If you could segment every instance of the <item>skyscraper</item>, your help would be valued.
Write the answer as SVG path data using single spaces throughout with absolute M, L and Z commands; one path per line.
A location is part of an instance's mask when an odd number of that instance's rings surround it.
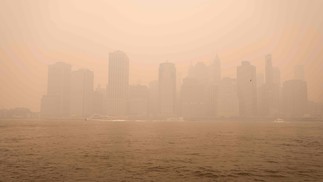
M 209 67 L 210 71 L 209 70 L 210 76 L 211 81 L 210 79 L 211 84 L 216 84 L 217 86 L 221 80 L 221 62 L 217 54 L 216 56 L 212 63 Z
M 164 117 L 170 117 L 175 115 L 175 111 L 176 93 L 176 69 L 174 64 L 173 63 L 165 62 L 166 63 L 161 63 L 159 67 L 159 111 L 161 116 Z
M 191 66 L 187 77 L 183 81 L 181 88 L 181 113 L 184 118 L 195 119 L 209 117 L 210 115 L 209 111 L 214 110 L 213 114 L 215 111 L 215 106 L 211 106 L 213 95 L 211 91 L 211 82 L 215 80 L 213 79 L 214 73 L 212 69 L 200 61 L 199 63 Z
M 149 82 L 149 86 L 148 88 L 149 94 L 148 109 L 149 115 L 150 117 L 154 117 L 158 116 L 159 112 L 159 88 L 158 84 L 159 84 L 157 80 L 156 80 Z
M 252 117 L 256 115 L 257 111 L 257 90 L 256 81 L 257 83 L 256 76 L 256 67 L 252 65 L 248 62 L 247 61 L 243 61 L 241 65 L 237 67 L 237 86 L 238 92 L 239 108 L 239 112 L 241 117 Z
M 272 60 L 272 56 L 269 54 L 265 56 L 265 83 L 268 84 L 272 84 L 273 82 L 273 71 Z
M 237 90 L 237 84 L 235 79 L 229 78 L 223 78 L 220 83 L 219 87 L 218 100 L 218 104 L 217 113 L 219 117 L 237 117 L 239 114 L 239 108 Z
M 81 70 L 74 71 L 72 72 L 71 81 L 71 108 L 70 106 L 71 112 L 71 116 L 80 117 L 84 117 L 88 116 L 92 114 L 93 108 L 92 109 L 93 103 L 93 88 L 94 76 L 92 71 L 85 69 L 79 69 Z
M 261 112 L 264 116 L 271 116 L 269 117 L 277 116 L 279 112 L 279 106 L 280 100 L 279 102 L 280 88 L 280 71 L 277 67 L 273 67 L 272 64 L 272 57 L 270 54 L 265 57 L 265 83 L 261 91 L 264 92 L 260 95 L 262 95 L 262 102 L 260 103 L 264 104 L 260 107 L 262 109 Z
M 304 66 L 302 65 L 297 65 L 296 67 L 295 65 L 294 75 L 294 79 L 299 80 L 303 80 L 305 79 L 304 72 Z
M 128 105 L 128 100 L 129 78 L 129 59 L 127 55 L 123 52 L 121 51 L 116 51 L 109 54 L 109 72 L 107 92 L 107 113 L 110 115 L 119 116 L 123 116 L 127 115 Z
M 99 86 L 98 86 L 94 92 L 93 95 L 93 105 L 92 103 L 93 109 L 93 114 L 102 115 L 106 114 L 106 102 L 105 104 L 106 98 L 106 89 Z
M 207 117 L 208 111 L 208 104 L 207 85 L 199 80 L 199 79 L 192 77 L 188 77 L 183 80 L 183 83 L 181 89 L 181 113 L 184 118 L 189 119 L 196 119 L 203 118 Z
M 133 117 L 143 118 L 147 117 L 148 113 L 148 96 L 149 96 L 148 92 L 148 87 L 143 85 L 131 85 L 129 88 L 129 106 L 128 113 Z
M 198 62 L 197 64 L 191 66 L 189 70 L 188 75 L 183 81 L 181 88 L 181 97 L 180 101 L 181 107 L 181 112 L 184 118 L 198 119 L 199 118 L 215 118 L 217 115 L 219 86 L 221 78 L 221 74 L 220 61 L 217 55 L 210 65 L 207 65 L 202 62 Z
M 285 116 L 290 117 L 301 117 L 305 115 L 308 100 L 307 99 L 307 84 L 305 81 L 301 80 L 289 80 L 284 82 L 282 96 L 283 94 L 283 112 Z
M 208 84 L 207 92 L 208 102 L 208 113 L 208 117 L 213 118 L 217 116 L 219 104 L 218 105 L 219 93 L 219 87 L 221 80 L 221 63 L 219 58 L 217 54 L 216 57 L 213 61 L 211 65 L 209 66 L 209 70 L 211 78 L 209 83 Z
M 65 117 L 69 116 L 70 110 L 70 89 L 71 69 L 71 65 L 62 62 L 58 62 L 48 66 L 48 77 L 47 94 L 42 98 L 41 105 L 41 115 L 45 117 Z

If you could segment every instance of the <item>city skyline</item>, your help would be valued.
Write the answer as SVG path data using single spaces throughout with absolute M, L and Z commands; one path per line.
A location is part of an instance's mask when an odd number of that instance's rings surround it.
M 323 0 L 93 0 L 0 0 L 0 181 L 188 181 L 322 181 L 323 177 L 323 18 Z
M 146 117 L 154 115 L 149 107 L 157 108 L 155 116 L 162 117 L 195 117 L 199 118 L 220 117 L 288 117 L 296 116 L 299 117 L 310 116 L 318 111 L 323 103 L 314 100 L 310 100 L 308 94 L 308 85 L 306 79 L 306 72 L 303 65 L 298 65 L 294 66 L 293 78 L 286 80 L 281 80 L 281 73 L 279 67 L 273 66 L 272 55 L 267 53 L 264 57 L 264 72 L 257 71 L 257 68 L 248 61 L 241 61 L 241 65 L 236 66 L 237 70 L 236 75 L 231 77 L 221 75 L 221 61 L 217 53 L 209 66 L 204 62 L 191 63 L 186 75 L 180 75 L 185 77 L 184 78 L 176 76 L 176 64 L 167 61 L 159 64 L 158 91 L 156 101 L 157 107 L 150 104 L 151 100 L 150 85 L 155 80 L 150 80 L 148 84 L 137 83 L 133 84 L 128 83 L 131 77 L 129 67 L 129 58 L 127 54 L 121 50 L 117 50 L 109 53 L 108 65 L 107 69 L 108 81 L 108 85 L 94 85 L 95 79 L 94 72 L 86 68 L 72 69 L 72 65 L 62 62 L 57 62 L 48 66 L 48 78 L 46 94 L 42 96 L 40 107 L 40 115 L 43 117 L 88 117 L 94 114 L 117 116 L 133 116 Z M 227 87 L 230 82 L 234 83 L 237 91 L 233 91 L 233 95 L 226 95 L 237 99 L 236 101 L 220 98 L 226 94 L 222 92 L 222 87 Z M 132 101 L 127 90 L 137 90 L 144 98 L 144 103 L 139 100 Z M 298 103 L 305 106 L 296 106 L 297 111 L 293 111 L 294 106 L 283 103 L 297 99 L 301 94 L 304 99 Z M 172 83 L 174 86 L 167 82 L 163 83 L 163 72 L 168 72 L 165 77 L 170 77 L 167 74 L 174 74 Z M 189 98 L 190 103 L 205 101 L 204 106 L 199 105 L 194 110 L 194 106 L 185 104 L 185 97 Z M 245 84 L 250 83 L 253 89 L 241 91 L 240 81 Z M 295 88 L 303 90 L 302 93 L 294 95 L 289 93 Z M 193 77 L 196 86 L 192 85 L 185 88 Z M 140 87 L 144 88 L 146 94 L 143 96 L 138 89 Z M 48 108 L 52 109 L 56 107 L 57 111 L 49 111 L 53 113 L 48 114 Z M 246 101 L 247 97 L 254 97 L 253 101 Z M 310 104 L 315 111 L 308 112 Z M 162 91 L 164 86 L 164 90 L 173 88 L 174 91 Z M 101 100 L 95 101 L 97 96 L 102 97 Z M 95 108 L 94 104 L 99 104 L 101 108 Z M 134 105 L 130 104 L 140 104 L 139 109 Z M 190 92 L 195 94 L 188 95 L 184 92 Z M 145 114 L 138 116 L 138 111 Z M 193 97 L 200 97 L 194 101 Z M 230 101 L 231 105 L 225 106 Z M 174 69 L 173 73 L 168 69 Z M 242 92 L 248 95 L 242 96 Z M 201 96 L 195 96 L 198 92 Z M 199 107 L 205 107 L 204 111 Z M 232 89 L 226 91 L 231 93 Z M 25 107 L 14 107 L 17 108 L 27 108 Z M 253 71 L 248 73 L 248 69 Z M 237 104 L 237 106 L 232 104 L 232 102 Z M 225 108 L 221 108 L 223 103 Z M 245 66 L 246 70 L 242 71 Z M 65 93 L 67 89 L 69 93 Z M 200 98 L 204 95 L 205 98 Z M 59 86 L 62 84 L 66 86 Z M 249 102 L 249 104 L 243 104 Z
M 295 64 L 297 65 L 289 65 L 292 67 L 291 72 L 289 77 L 284 79 L 281 78 L 280 68 L 278 66 L 272 67 L 273 72 L 275 71 L 279 74 L 277 78 L 272 79 L 279 79 L 279 85 L 282 85 L 283 81 L 295 79 L 304 80 L 308 82 L 306 78 L 306 70 L 304 65 Z M 187 63 L 186 66 L 180 65 L 178 66 L 182 68 L 178 74 L 176 82 L 177 82 L 177 93 L 185 77 L 190 75 L 190 67 L 195 64 L 212 64 L 213 60 L 220 59 L 217 52 L 213 58 L 203 61 L 199 61 Z M 263 83 L 268 85 L 267 80 L 266 80 L 268 76 L 266 76 L 268 71 L 267 69 L 268 65 L 267 56 L 272 56 L 272 54 L 268 53 L 264 55 L 264 59 L 261 61 L 266 60 L 266 64 L 260 66 L 260 70 L 257 66 L 257 78 L 258 80 L 260 75 L 264 76 Z M 148 86 L 150 82 L 154 80 L 158 80 L 158 73 L 153 74 L 151 79 L 144 78 L 147 81 L 144 82 L 141 80 L 134 81 L 130 83 L 130 80 L 134 80 L 131 74 L 134 71 L 129 67 L 129 84 L 134 85 L 143 85 Z M 107 68 L 105 68 L 106 80 L 106 84 L 102 83 L 98 83 L 96 78 L 93 83 L 94 85 L 94 90 L 101 87 L 105 88 L 108 84 L 109 80 L 109 68 L 108 64 L 109 62 L 107 58 L 106 62 L 107 64 Z M 1 107 L 4 109 L 8 109 L 16 107 L 22 107 L 31 108 L 34 112 L 40 111 L 40 107 L 37 106 L 29 107 L 25 105 L 17 105 L 10 107 Z M 80 70 L 88 70 L 93 72 L 93 77 L 95 78 L 96 72 L 94 72 L 87 67 L 85 65 L 81 67 L 72 65 L 73 71 Z M 317 102 L 321 102 L 321 100 L 312 98 L 310 94 L 312 89 L 308 87 L 308 96 L 311 101 Z M 228 74 L 224 76 L 221 76 L 221 78 L 236 78 L 236 73 Z M 70 65 L 69 63 L 62 60 L 48 65 L 45 67 L 58 63 L 64 63 Z M 247 61 L 254 65 L 259 63 L 259 61 L 254 61 L 249 60 Z M 42 86 L 46 86 L 41 90 L 45 90 L 42 92 L 45 93 L 48 91 L 44 88 L 48 87 L 47 82 Z M 235 71 L 237 66 L 230 65 L 230 69 Z M 154 69 L 157 70 L 158 66 L 157 62 Z M 225 67 L 229 66 L 222 62 L 223 66 Z M 280 62 L 274 62 L 275 65 Z M 220 72 L 215 74 L 221 74 L 221 69 Z M 111 52 L 117 52 L 121 50 L 119 50 Z M 38 96 L 42 98 L 42 95 Z M 175 63 L 176 67 L 178 65 Z M 34 108 L 39 108 L 38 110 Z M 145 69 L 144 67 L 141 68 Z M 182 67 L 187 67 L 185 68 Z
M 47 71 L 47 66 L 59 61 L 69 63 L 75 69 L 87 68 L 93 71 L 95 79 L 94 84 L 103 87 L 108 83 L 107 69 L 108 53 L 119 49 L 125 51 L 131 59 L 129 83 L 133 84 L 140 83 L 148 85 L 150 81 L 159 79 L 157 73 L 159 63 L 167 61 L 175 63 L 179 80 L 184 78 L 191 64 L 202 62 L 209 64 L 217 53 L 222 62 L 222 76 L 234 77 L 236 66 L 243 60 L 247 60 L 257 67 L 259 71 L 265 74 L 265 67 L 263 63 L 264 55 L 271 53 L 274 67 L 279 67 L 281 71 L 281 80 L 287 80 L 294 77 L 294 65 L 304 65 L 309 90 L 308 95 L 310 100 L 323 101 L 322 91 L 323 85 L 320 73 L 323 68 L 322 39 L 323 21 L 321 7 L 323 2 L 318 0 L 308 1 L 303 0 L 289 1 L 255 1 L 251 0 L 233 1 L 222 1 L 196 0 L 172 2 L 168 1 L 152 2 L 143 0 L 107 1 L 100 1 L 93 3 L 87 1 L 61 0 L 33 1 L 31 2 L 2 0 L 0 19 L 2 24 L 0 45 L 1 49 L 0 56 L 1 65 L 0 72 L 4 75 L 0 79 L 1 87 L 0 108 L 27 107 L 39 112 L 41 96 L 46 93 Z M 25 90 L 24 95 L 18 90 Z
M 295 66 L 294 73 L 294 78 L 287 80 L 281 80 L 281 72 L 279 67 L 274 66 L 271 54 L 264 55 L 264 61 L 265 73 L 257 71 L 257 67 L 248 61 L 241 61 L 241 64 L 236 66 L 236 77 L 222 77 L 221 60 L 217 54 L 210 64 L 200 62 L 191 65 L 183 79 L 177 77 L 176 64 L 167 61 L 159 64 L 158 80 L 151 80 L 149 85 L 139 84 L 129 84 L 129 65 L 132 59 L 124 52 L 120 50 L 109 53 L 108 68 L 109 81 L 106 87 L 94 87 L 94 74 L 91 70 L 85 69 L 73 70 L 69 64 L 58 62 L 48 66 L 48 81 L 47 92 L 41 100 L 41 106 L 40 117 L 55 118 L 88 118 L 94 116 L 104 116 L 120 118 L 135 118 L 139 119 L 166 118 L 203 119 L 228 118 L 287 118 L 322 117 L 321 104 L 308 99 L 308 89 L 304 67 L 300 65 Z

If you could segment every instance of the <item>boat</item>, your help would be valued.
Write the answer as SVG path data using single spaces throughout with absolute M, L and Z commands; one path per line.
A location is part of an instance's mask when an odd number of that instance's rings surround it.
M 127 121 L 126 119 L 122 119 L 118 117 L 115 116 L 101 115 L 96 114 L 91 116 L 87 118 L 86 117 L 86 121 L 107 121 L 118 122 Z
M 279 118 L 276 119 L 272 122 L 277 123 L 281 123 L 285 122 L 283 119 Z

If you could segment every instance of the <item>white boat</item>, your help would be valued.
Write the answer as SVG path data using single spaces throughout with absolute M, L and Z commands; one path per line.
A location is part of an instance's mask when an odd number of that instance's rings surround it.
M 117 117 L 113 116 L 108 116 L 98 115 L 96 114 L 91 116 L 85 119 L 88 121 L 110 121 L 117 122 L 128 121 L 125 119 L 121 119 Z
M 283 119 L 279 118 L 276 119 L 272 122 L 277 123 L 281 123 L 285 122 Z
M 181 122 L 185 120 L 181 117 L 170 117 L 172 118 L 167 118 L 166 121 L 180 121 Z

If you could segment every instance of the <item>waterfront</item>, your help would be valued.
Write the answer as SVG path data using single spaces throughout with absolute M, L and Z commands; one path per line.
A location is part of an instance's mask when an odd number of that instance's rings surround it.
M 226 121 L 162 122 L 136 121 L 114 122 L 74 120 L 0 120 L 0 181 L 218 181 L 318 181 L 323 178 L 323 122 L 287 122 L 279 123 L 259 121 Z

